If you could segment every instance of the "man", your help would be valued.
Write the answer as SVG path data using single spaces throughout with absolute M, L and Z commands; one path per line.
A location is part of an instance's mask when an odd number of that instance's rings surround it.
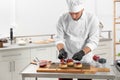
M 56 44 L 59 51 L 59 53 L 58 58 L 61 59 L 71 58 L 77 61 L 81 61 L 87 63 L 91 63 L 92 61 L 92 51 L 96 48 L 97 48 L 99 41 L 99 22 L 97 18 L 93 15 L 90 13 L 84 11 L 84 0 L 66 0 L 66 1 L 68 5 L 69 12 L 62 15 L 59 20 L 57 26 L 57 33 Z M 58 80 L 73 80 L 71 79 L 65 79 L 61 78 Z M 80 80 L 92 80 L 90 79 L 77 79 Z

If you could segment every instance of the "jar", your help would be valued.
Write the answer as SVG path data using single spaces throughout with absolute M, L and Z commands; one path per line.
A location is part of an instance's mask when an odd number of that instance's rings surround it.
M 3 41 L 0 41 L 0 48 L 4 47 L 3 46 Z

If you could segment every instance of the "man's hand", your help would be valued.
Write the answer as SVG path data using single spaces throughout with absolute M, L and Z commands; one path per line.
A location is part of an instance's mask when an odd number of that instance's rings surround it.
M 59 54 L 58 57 L 59 59 L 63 59 L 67 58 L 67 53 L 64 49 L 60 49 L 62 50 L 59 50 Z
M 82 50 L 78 52 L 73 55 L 72 59 L 75 60 L 80 61 L 85 54 L 86 53 Z

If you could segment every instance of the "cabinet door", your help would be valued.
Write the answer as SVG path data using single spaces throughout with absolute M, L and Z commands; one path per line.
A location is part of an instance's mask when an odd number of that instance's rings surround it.
M 22 80 L 22 77 L 20 73 L 30 62 L 30 58 L 28 59 L 26 59 L 22 58 L 24 59 L 20 59 L 13 61 L 14 70 L 13 79 L 14 80 Z M 29 78 L 25 80 L 31 80 Z
M 13 76 L 13 80 L 22 80 L 21 74 L 20 73 L 30 62 L 30 49 L 18 49 L 14 50 L 13 54 L 15 55 L 11 57 L 13 65 L 13 74 L 14 72 Z
M 30 49 L 12 49 L 14 50 L 11 50 L 7 51 L 9 50 L 0 51 L 0 61 L 2 62 L 9 61 L 8 65 L 9 64 L 10 65 L 5 66 L 7 65 L 3 65 L 3 67 L 1 67 L 1 70 L 8 70 L 6 72 L 6 75 L 8 71 L 8 74 L 10 70 L 11 73 L 10 72 L 11 78 L 8 78 L 8 80 L 11 80 L 9 79 L 14 80 L 21 80 L 21 75 L 18 73 L 20 73 L 20 69 L 21 70 L 30 63 Z M 7 67 L 10 67 L 10 69 L 11 70 L 3 69 Z M 6 80 L 4 79 L 0 79 L 1 80 Z M 2 78 L 6 78 L 8 77 L 4 77 Z M 0 65 L 2 65 L 1 63 Z M 3 72 L 5 71 L 1 71 Z
M 12 63 L 9 61 L 1 61 L 0 64 L 0 80 L 12 80 Z
M 0 61 L 5 61 L 8 60 L 6 61 L 18 59 L 27 58 L 29 57 L 30 59 L 30 49 L 13 49 L 11 50 L 6 50 L 0 51 Z
M 38 48 L 32 48 L 31 51 L 31 60 L 37 59 L 36 58 L 36 57 L 40 60 L 52 60 L 52 54 L 51 56 L 52 51 L 51 53 L 51 47 L 42 47 Z

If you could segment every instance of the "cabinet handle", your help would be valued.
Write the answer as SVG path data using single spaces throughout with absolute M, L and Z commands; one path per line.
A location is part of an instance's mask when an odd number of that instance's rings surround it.
M 12 62 L 9 62 L 10 68 L 10 70 L 8 71 L 12 72 Z
M 11 64 L 11 72 L 15 72 L 15 61 L 12 61 Z
M 15 61 L 13 61 L 13 70 L 15 73 Z
M 20 52 L 19 54 L 15 54 L 7 55 L 2 55 L 2 57 L 9 57 L 16 56 L 20 56 L 21 54 Z

